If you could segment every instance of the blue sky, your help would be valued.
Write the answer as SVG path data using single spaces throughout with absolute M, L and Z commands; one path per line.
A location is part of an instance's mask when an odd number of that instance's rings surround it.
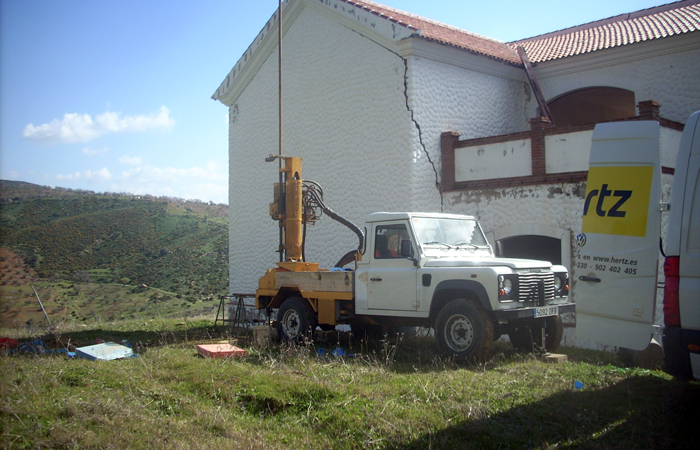
M 228 169 L 227 108 L 210 97 L 277 8 L 277 0 L 119 0 L 0 0 L 0 178 L 100 192 L 126 192 L 228 203 Z M 490 2 L 465 0 L 386 0 L 380 3 L 506 42 L 516 40 L 666 3 L 662 0 L 541 0 L 537 2 L 506 0 Z

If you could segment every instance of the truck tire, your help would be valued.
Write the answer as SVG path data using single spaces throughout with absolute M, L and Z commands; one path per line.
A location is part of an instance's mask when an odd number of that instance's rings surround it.
M 283 302 L 278 311 L 277 316 L 277 327 L 278 335 L 285 341 L 293 343 L 300 343 L 304 337 L 310 337 L 316 326 L 316 319 L 315 314 L 309 303 L 305 299 L 298 297 L 290 297 Z
M 468 359 L 481 360 L 486 356 L 493 342 L 493 324 L 485 311 L 482 310 L 474 304 L 464 299 L 457 299 L 448 303 L 441 309 L 436 318 L 435 329 L 439 349 L 444 355 L 460 359 Z
M 517 326 L 514 330 L 508 333 L 509 339 L 515 348 L 520 351 L 530 353 L 541 346 L 541 332 L 543 324 L 546 328 L 545 333 L 545 345 L 547 351 L 554 351 L 558 349 L 563 335 L 563 323 L 558 315 L 538 320 L 537 322 L 525 324 Z

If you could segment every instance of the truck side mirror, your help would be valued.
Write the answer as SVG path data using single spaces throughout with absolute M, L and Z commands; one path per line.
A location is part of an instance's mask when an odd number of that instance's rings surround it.
M 402 257 L 408 258 L 412 258 L 414 256 L 413 253 L 412 241 L 407 239 L 405 239 L 401 241 L 400 249 L 400 253 Z

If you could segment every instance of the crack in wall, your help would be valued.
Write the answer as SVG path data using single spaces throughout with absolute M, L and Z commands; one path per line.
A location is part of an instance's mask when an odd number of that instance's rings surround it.
M 401 57 L 404 63 L 404 95 L 406 103 L 406 107 L 411 116 L 411 120 L 418 131 L 419 143 L 429 162 L 435 174 L 435 185 L 440 196 L 440 201 L 441 207 L 440 212 L 444 212 L 444 196 L 441 187 L 438 171 L 423 141 L 422 131 L 419 123 L 415 118 L 414 113 L 409 104 L 408 85 L 408 59 Z
M 370 39 L 357 31 L 347 27 L 347 29 L 365 39 L 381 47 L 395 55 L 403 61 L 404 67 L 404 94 L 407 111 L 411 114 L 411 120 L 418 131 L 419 143 L 429 162 L 435 174 L 435 186 L 437 189 L 440 196 L 440 201 L 441 207 L 440 212 L 444 212 L 444 195 L 441 186 L 438 170 L 429 153 L 423 141 L 422 131 L 418 122 L 415 118 L 414 113 L 409 104 L 408 85 L 408 59 L 403 57 L 395 51 L 384 45 L 378 43 Z

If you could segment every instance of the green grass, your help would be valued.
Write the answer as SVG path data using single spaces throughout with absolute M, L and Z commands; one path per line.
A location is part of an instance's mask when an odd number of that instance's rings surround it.
M 215 313 L 218 306 L 218 298 L 184 297 L 175 293 L 153 287 L 145 287 L 112 283 L 83 283 L 71 281 L 51 281 L 45 279 L 32 281 L 40 297 L 52 324 L 69 326 L 76 323 L 85 323 L 89 321 L 110 322 L 132 319 L 143 320 L 166 317 L 187 317 Z M 34 327 L 41 327 L 46 324 L 46 320 L 32 289 L 29 285 L 20 286 L 2 285 L 0 289 L 0 326 L 11 328 L 25 327 L 28 322 Z
M 31 354 L 5 356 L 1 361 L 0 441 L 5 448 L 282 448 L 397 449 L 406 448 L 695 448 L 699 435 L 691 417 L 700 399 L 700 384 L 676 382 L 662 372 L 623 368 L 614 354 L 565 348 L 569 363 L 549 365 L 499 342 L 489 360 L 478 365 L 462 364 L 438 356 L 432 338 L 389 339 L 378 342 L 360 342 L 347 333 L 320 333 L 311 345 L 294 347 L 279 345 L 261 351 L 250 346 L 250 335 L 235 337 L 213 327 L 209 320 L 127 322 L 65 330 L 44 339 L 52 345 L 89 345 L 100 339 L 131 342 L 141 357 L 102 363 Z M 243 359 L 215 360 L 197 357 L 195 344 L 224 340 L 234 342 L 250 351 Z M 332 349 L 339 344 L 355 357 L 315 356 L 319 347 Z M 575 380 L 584 382 L 584 389 L 574 390 Z

